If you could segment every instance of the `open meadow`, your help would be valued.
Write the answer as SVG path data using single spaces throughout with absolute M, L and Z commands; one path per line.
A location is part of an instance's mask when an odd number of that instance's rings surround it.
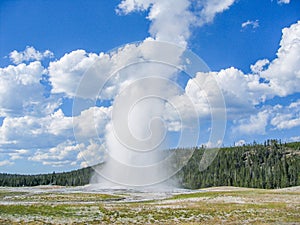
M 0 224 L 300 224 L 300 187 L 271 190 L 229 187 L 219 187 L 196 190 L 177 189 L 173 190 L 138 190 L 117 188 L 100 190 L 93 186 L 88 186 L 70 188 L 58 186 L 46 186 L 14 188 L 0 188 Z

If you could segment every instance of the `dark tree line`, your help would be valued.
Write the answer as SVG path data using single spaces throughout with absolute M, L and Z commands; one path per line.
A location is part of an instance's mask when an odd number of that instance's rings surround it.
M 89 183 L 92 173 L 93 169 L 90 167 L 85 168 L 68 172 L 58 173 L 52 172 L 54 173 L 48 174 L 28 175 L 8 174 L 4 173 L 0 173 L 0 186 L 8 186 L 17 187 L 26 186 L 49 185 L 74 186 L 79 186 L 84 185 Z
M 300 142 L 288 143 L 283 144 L 279 141 L 275 140 L 268 140 L 263 144 L 259 144 L 255 143 L 238 147 L 223 148 L 219 150 L 218 154 L 210 166 L 204 171 L 199 171 L 199 163 L 205 150 L 204 148 L 196 148 L 193 155 L 180 172 L 175 175 L 182 187 L 195 189 L 199 188 L 215 186 L 234 186 L 260 188 L 280 188 L 300 185 Z M 88 184 L 93 173 L 92 167 L 85 168 L 69 172 L 33 175 L 24 175 L 0 173 L 0 186 L 11 186 L 16 187 L 25 186 L 48 185 L 77 186 Z M 181 155 L 180 151 L 192 150 L 190 149 L 183 149 L 175 152 Z
M 281 142 L 274 140 L 268 140 L 262 145 L 254 143 L 251 145 L 246 145 L 239 147 L 222 148 L 210 166 L 205 171 L 199 172 L 199 163 L 203 154 L 204 150 L 203 148 L 196 149 L 188 164 L 176 175 L 183 187 L 191 189 L 215 186 L 233 186 L 257 188 L 280 188 L 300 185 L 300 142 L 288 143 L 282 144 Z

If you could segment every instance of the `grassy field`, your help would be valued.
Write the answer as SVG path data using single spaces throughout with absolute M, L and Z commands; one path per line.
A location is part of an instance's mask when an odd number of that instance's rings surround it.
M 148 192 L 136 192 L 123 190 L 114 192 L 106 193 L 78 191 L 61 187 L 56 189 L 34 188 L 36 189 L 16 188 L 0 188 L 0 224 L 300 224 L 300 188 L 298 187 L 284 189 L 270 190 L 224 187 L 204 189 L 193 192 L 183 193 L 173 193 L 157 198 L 143 198 L 143 195 L 152 196 Z

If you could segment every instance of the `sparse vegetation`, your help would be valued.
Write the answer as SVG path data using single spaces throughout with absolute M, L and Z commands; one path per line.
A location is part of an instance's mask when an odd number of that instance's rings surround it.
M 95 193 L 92 194 L 88 193 L 41 193 L 37 194 L 27 193 L 14 193 L 6 192 L 5 197 L 1 199 L 6 200 L 18 202 L 45 202 L 49 203 L 56 202 L 99 202 L 106 201 L 119 200 L 124 199 L 124 197 L 115 195 Z
M 19 202 L 19 192 L 12 192 L 6 191 L 14 201 L 9 201 L 1 199 L 0 208 L 0 224 L 200 224 L 296 224 L 300 223 L 299 209 L 300 207 L 300 188 L 295 188 L 291 190 L 287 189 L 270 190 L 226 187 L 221 187 L 216 189 L 211 188 L 191 193 L 175 195 L 167 199 L 155 200 L 147 202 L 130 202 L 127 199 L 120 201 L 119 196 L 96 193 L 58 193 L 51 191 L 47 193 L 31 193 L 32 197 L 30 197 L 24 201 Z M 57 196 L 58 201 L 51 201 L 55 198 L 45 200 L 46 195 Z M 135 194 L 131 192 L 123 196 L 129 196 Z M 4 188 L 1 193 L 6 193 Z M 102 198 L 106 201 L 99 202 Z M 24 192 L 26 197 L 28 193 Z

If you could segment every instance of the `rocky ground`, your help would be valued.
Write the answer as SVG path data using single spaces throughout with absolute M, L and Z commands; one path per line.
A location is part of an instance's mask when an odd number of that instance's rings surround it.
M 99 189 L 96 185 L 72 188 L 56 186 L 48 186 L 13 188 L 0 188 L 0 224 L 300 224 L 300 187 L 271 190 L 254 189 L 230 187 L 219 187 L 203 189 L 194 191 L 181 189 L 138 189 L 140 190 L 117 188 Z

